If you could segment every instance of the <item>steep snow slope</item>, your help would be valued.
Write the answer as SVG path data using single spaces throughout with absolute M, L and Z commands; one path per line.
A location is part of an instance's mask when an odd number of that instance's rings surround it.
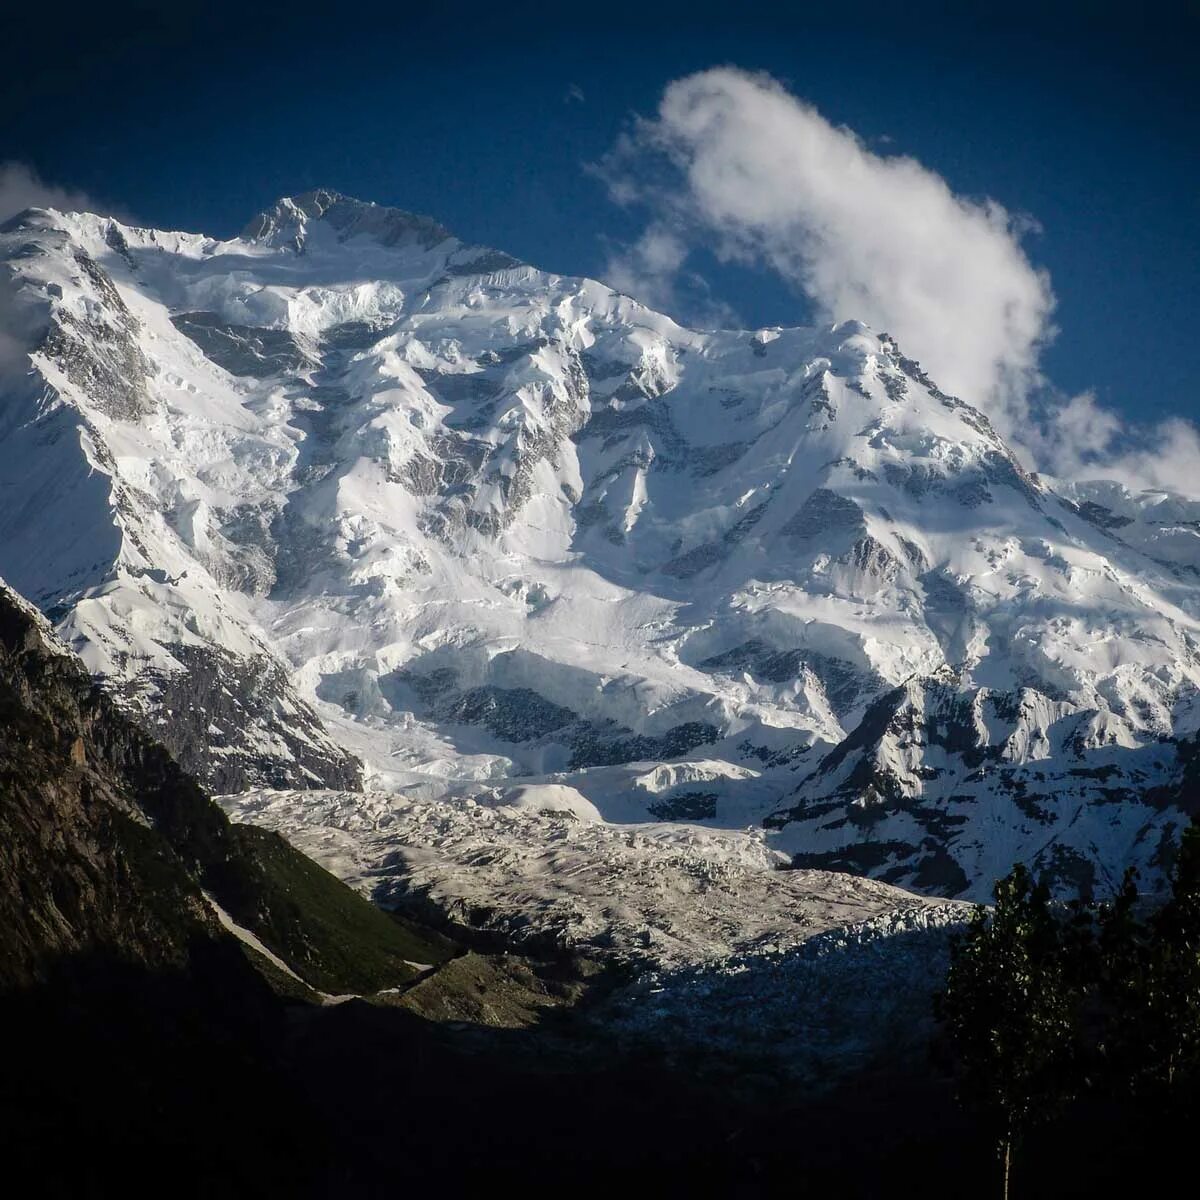
M 890 339 L 854 322 L 818 329 L 692 332 L 593 281 L 548 275 L 486 248 L 466 246 L 428 219 L 319 192 L 278 203 L 232 241 L 133 229 L 88 214 L 24 213 L 0 233 L 6 326 L 31 354 L 4 370 L 0 423 L 0 570 L 53 617 L 93 670 L 177 738 L 176 750 L 229 792 L 251 784 L 356 787 L 359 758 L 373 786 L 389 788 L 421 772 L 434 795 L 457 778 L 571 788 L 608 820 L 676 820 L 738 827 L 767 821 L 772 840 L 806 866 L 838 865 L 943 894 L 978 894 L 1017 856 L 1051 870 L 1064 888 L 1102 886 L 1129 861 L 1154 869 L 1177 823 L 1178 744 L 1200 726 L 1199 503 L 1179 497 L 1133 497 L 1106 483 L 1055 488 L 1027 473 L 977 409 L 940 391 Z

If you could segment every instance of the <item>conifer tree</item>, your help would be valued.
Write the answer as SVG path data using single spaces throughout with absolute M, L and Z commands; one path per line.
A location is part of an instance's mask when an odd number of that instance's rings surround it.
M 1026 867 L 1019 865 L 995 886 L 995 909 L 977 908 L 966 932 L 955 947 L 945 989 L 938 1001 L 938 1010 L 959 1058 L 963 1099 L 981 1112 L 995 1136 L 1003 1170 L 1003 1197 L 1008 1199 L 1013 1156 L 1021 1137 L 1030 1125 L 1050 1117 L 1072 1093 L 1079 996 L 1064 950 L 1062 926 L 1052 911 L 1047 888 L 1035 885 Z
M 1132 903 L 1126 889 L 1104 921 L 1105 956 L 1110 965 L 1104 976 L 1111 981 L 1113 997 L 1110 1038 L 1120 1070 L 1134 1089 L 1176 1109 L 1200 1079 L 1200 825 L 1194 819 L 1182 836 L 1167 902 L 1140 928 L 1132 914 Z
M 1119 1093 L 1130 1090 L 1139 1074 L 1143 1060 L 1143 1004 L 1149 960 L 1148 929 L 1138 918 L 1138 871 L 1131 866 L 1126 872 L 1119 890 L 1113 899 L 1099 907 L 1098 922 L 1096 996 L 1099 1012 L 1097 1041 L 1100 1080 L 1109 1090 Z

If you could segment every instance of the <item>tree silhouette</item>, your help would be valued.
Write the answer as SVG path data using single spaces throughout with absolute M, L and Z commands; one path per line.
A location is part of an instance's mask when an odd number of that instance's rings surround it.
M 1020 865 L 996 884 L 994 910 L 978 906 L 963 937 L 955 945 L 945 990 L 938 999 L 938 1011 L 961 1062 L 961 1098 L 980 1112 L 995 1136 L 1003 1170 L 1002 1195 L 1008 1199 L 1014 1152 L 1028 1126 L 1051 1117 L 1072 1093 L 1080 994 L 1063 937 L 1063 926 L 1051 910 L 1048 889 L 1034 883 L 1026 867 Z
M 1138 1094 L 1176 1108 L 1200 1075 L 1200 825 L 1193 820 L 1182 836 L 1172 877 L 1169 899 L 1143 923 L 1134 913 L 1137 900 L 1133 874 L 1127 874 L 1121 893 L 1101 917 L 1102 984 L 1110 1008 L 1105 1048 L 1114 1076 Z

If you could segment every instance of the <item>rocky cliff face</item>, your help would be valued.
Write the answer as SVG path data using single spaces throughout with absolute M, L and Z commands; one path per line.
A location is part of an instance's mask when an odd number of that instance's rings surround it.
M 66 653 L 51 646 L 45 626 L 7 591 L 0 593 L 0 817 L 0 926 L 3 930 L 0 970 L 7 988 L 43 982 L 71 959 L 101 953 L 156 969 L 185 969 L 195 946 L 224 939 L 221 928 L 192 875 L 197 853 L 221 854 L 230 829 L 184 781 L 166 755 L 113 713 L 111 704 Z M 155 828 L 152 811 L 180 848 Z
M 219 963 L 230 992 L 250 995 L 262 988 L 219 917 L 222 911 L 320 991 L 373 990 L 415 977 L 406 960 L 437 961 L 441 940 L 403 929 L 314 866 L 276 836 L 232 824 L 166 751 L 129 720 L 53 637 L 41 616 L 0 584 L 0 990 L 8 996 L 54 982 L 121 969 L 186 978 L 202 963 Z

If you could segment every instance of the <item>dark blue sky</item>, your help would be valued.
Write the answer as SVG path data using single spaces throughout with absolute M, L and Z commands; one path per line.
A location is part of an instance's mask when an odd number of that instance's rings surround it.
M 584 166 L 607 151 L 633 112 L 652 113 L 665 84 L 691 71 L 724 63 L 770 72 L 832 120 L 922 161 L 962 194 L 994 197 L 1011 210 L 1032 214 L 1044 229 L 1025 243 L 1031 258 L 1052 273 L 1060 335 L 1043 360 L 1052 381 L 1069 392 L 1094 387 L 1102 400 L 1133 416 L 1199 415 L 1191 345 L 1200 317 L 1200 90 L 1196 66 L 1200 5 L 1166 4 L 1136 15 L 1130 5 L 1008 3 L 994 15 L 965 16 L 960 5 L 863 3 L 835 5 L 510 5 L 304 4 L 121 5 L 27 10 L 5 24 L 25 58 L 0 81 L 0 158 L 28 162 L 50 182 L 79 188 L 151 225 L 229 234 L 274 197 L 318 185 L 432 214 L 466 238 L 498 246 L 549 270 L 601 275 L 609 246 L 640 231 L 639 215 L 618 210 Z M 807 305 L 772 275 L 700 261 L 714 292 L 752 325 L 803 323 Z M 566 100 L 573 84 L 585 99 Z

